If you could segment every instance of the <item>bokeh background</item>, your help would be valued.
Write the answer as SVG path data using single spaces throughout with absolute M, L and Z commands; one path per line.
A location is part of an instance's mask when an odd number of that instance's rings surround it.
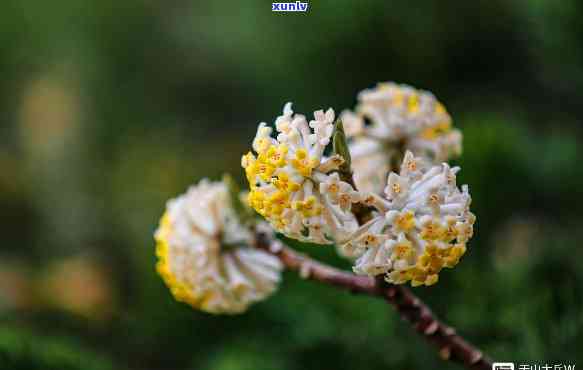
M 308 14 L 273 14 L 269 1 L 3 0 L 0 6 L 0 210 L 0 369 L 192 369 L 211 370 L 410 369 L 456 369 L 443 361 L 382 302 L 345 293 L 288 275 L 277 295 L 240 316 L 220 317 L 201 313 L 174 301 L 154 271 L 154 244 L 152 236 L 167 199 L 203 177 L 217 178 L 227 170 L 241 180 L 240 157 L 247 149 L 259 121 L 273 122 L 286 102 L 292 100 L 297 111 L 309 114 L 319 108 L 334 107 L 337 111 L 354 106 L 357 92 L 380 81 L 395 80 L 433 91 L 442 100 L 464 133 L 464 156 L 455 162 L 463 166 L 459 181 L 470 185 L 478 225 L 467 255 L 455 270 L 443 272 L 438 286 L 414 290 L 441 316 L 496 359 L 545 364 L 571 363 L 583 367 L 583 237 L 581 200 L 583 185 L 581 122 L 583 109 L 583 3 L 577 0 L 389 1 L 311 0 Z M 329 248 L 306 248 L 307 253 L 339 266 L 348 266 Z

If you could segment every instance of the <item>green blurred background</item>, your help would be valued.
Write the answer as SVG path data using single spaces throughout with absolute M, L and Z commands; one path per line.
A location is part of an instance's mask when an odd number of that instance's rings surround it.
M 496 359 L 538 363 L 573 363 L 583 367 L 583 238 L 581 203 L 583 176 L 580 120 L 583 114 L 583 3 L 576 0 L 399 1 L 311 1 L 308 14 L 274 14 L 268 1 L 240 1 L 69 0 L 61 1 L 3 0 L 0 8 L 0 197 L 2 246 L 0 250 L 0 369 L 199 369 L 203 370 L 418 369 L 454 369 L 458 367 L 440 361 L 434 350 L 416 336 L 388 305 L 370 298 L 351 295 L 287 274 L 279 293 L 242 315 L 233 317 L 210 316 L 175 302 L 154 271 L 153 234 L 166 201 L 202 177 L 217 178 L 227 170 L 241 180 L 240 157 L 247 149 L 259 121 L 272 122 L 290 99 L 299 113 L 333 106 L 337 111 L 354 106 L 357 92 L 380 81 L 404 82 L 432 91 L 443 101 L 465 136 L 460 182 L 470 184 L 477 221 L 476 234 L 462 263 L 454 271 L 445 271 L 436 287 L 414 289 L 439 315 Z M 346 267 L 330 247 L 304 249 L 322 260 Z

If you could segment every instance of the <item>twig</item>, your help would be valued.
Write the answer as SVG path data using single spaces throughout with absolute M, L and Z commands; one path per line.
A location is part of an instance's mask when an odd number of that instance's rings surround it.
M 352 292 L 381 297 L 394 306 L 404 320 L 410 323 L 414 330 L 418 333 L 427 341 L 437 347 L 440 357 L 444 360 L 450 360 L 461 364 L 470 369 L 490 370 L 492 366 L 492 361 L 478 349 L 459 335 L 452 327 L 448 326 L 436 318 L 428 306 L 406 287 L 387 283 L 381 277 L 377 279 L 365 276 L 358 276 L 335 268 L 316 261 L 285 246 L 282 242 L 263 233 L 257 233 L 256 246 L 278 257 L 285 267 L 289 270 L 298 272 L 303 278 L 310 279 L 348 290 Z

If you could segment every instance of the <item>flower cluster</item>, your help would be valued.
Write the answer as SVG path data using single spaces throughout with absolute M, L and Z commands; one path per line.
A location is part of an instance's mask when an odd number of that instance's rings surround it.
M 250 187 L 243 200 L 270 224 L 270 239 L 274 230 L 296 240 L 320 244 L 336 244 L 341 254 L 354 259 L 353 271 L 358 274 L 373 276 L 383 275 L 388 282 L 398 284 L 409 282 L 414 286 L 436 284 L 441 269 L 454 267 L 466 251 L 466 244 L 472 236 L 475 218 L 469 209 L 471 201 L 467 186 L 456 187 L 457 167 L 452 168 L 444 161 L 461 150 L 461 134 L 451 127 L 451 117 L 431 93 L 392 83 L 384 83 L 360 93 L 356 112 L 345 111 L 342 115 L 343 127 L 334 125 L 335 115 L 332 109 L 315 111 L 313 120 L 294 113 L 289 102 L 275 122 L 275 131 L 265 123 L 260 123 L 250 151 L 240 159 Z M 267 226 L 266 222 L 252 223 L 256 227 L 244 226 L 238 216 L 250 222 L 246 207 L 234 202 L 234 196 L 225 183 L 212 183 L 205 180 L 189 189 L 187 193 L 169 202 L 156 234 L 158 262 L 157 269 L 177 299 L 211 313 L 236 313 L 244 311 L 249 305 L 270 295 L 277 287 L 282 267 L 281 261 L 270 252 L 250 247 L 255 241 L 254 233 Z M 333 154 L 325 151 L 334 137 Z
M 411 152 L 406 152 L 399 174 L 391 172 L 384 192 L 385 198 L 372 193 L 362 201 L 375 209 L 374 217 L 368 222 L 360 227 L 344 244 L 345 253 L 358 257 L 353 269 L 356 273 L 374 276 L 385 273 L 387 282 L 399 284 L 411 281 L 412 286 L 423 285 L 431 285 L 437 282 L 439 272 L 445 267 L 454 267 L 466 250 L 466 243 L 472 236 L 475 217 L 469 210 L 471 199 L 466 185 L 461 190 L 456 187 L 456 175 L 458 167 L 451 168 L 445 163 L 433 166 L 425 163 L 423 159 L 415 157 Z
M 203 180 L 197 185 L 190 188 L 187 193 L 168 202 L 166 211 L 155 234 L 157 245 L 156 251 L 158 258 L 157 269 L 177 300 L 188 303 L 194 307 L 212 313 L 241 313 L 251 304 L 267 297 L 275 290 L 280 279 L 281 263 L 277 258 L 263 251 L 249 247 L 252 240 L 251 232 L 239 222 L 233 209 L 227 187 L 224 183 L 213 183 Z
M 409 86 L 392 83 L 380 83 L 375 88 L 363 90 L 358 96 L 358 102 L 355 112 L 344 111 L 341 116 L 347 135 L 352 138 L 350 146 L 353 161 L 352 165 L 355 171 L 355 181 L 360 191 L 372 191 L 380 193 L 387 174 L 401 161 L 403 153 L 407 150 L 425 157 L 435 163 L 443 162 L 453 155 L 458 155 L 461 151 L 461 135 L 459 131 L 451 128 L 451 118 L 442 104 L 429 92 L 415 89 Z
M 284 106 L 283 114 L 276 119 L 277 138 L 272 137 L 272 129 L 262 122 L 259 126 L 253 144 L 254 153 L 250 152 L 243 156 L 242 163 L 250 188 L 248 204 L 261 215 L 266 218 L 275 230 L 295 239 L 320 244 L 330 244 L 354 231 L 358 225 L 351 211 L 352 204 L 360 201 L 360 194 L 349 184 L 341 180 L 336 172 L 345 160 L 337 155 L 326 157 L 323 152 L 330 142 L 333 131 L 334 110 L 314 112 L 314 119 L 308 123 L 304 115 L 294 114 L 289 103 Z

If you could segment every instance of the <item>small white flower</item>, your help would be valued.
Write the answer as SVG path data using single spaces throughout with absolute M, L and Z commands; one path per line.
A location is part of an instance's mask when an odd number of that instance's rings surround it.
M 340 184 L 340 190 L 337 202 L 332 204 L 338 204 L 341 210 L 346 211 L 344 212 L 349 212 L 353 203 L 357 203 L 361 201 L 362 197 L 361 193 L 354 190 L 350 184 L 344 182 Z
M 393 172 L 389 174 L 387 186 L 385 188 L 385 192 L 387 199 L 392 200 L 402 199 L 407 196 L 409 179 L 405 176 L 400 176 Z
M 338 173 L 334 173 L 324 178 L 320 185 L 320 192 L 325 195 L 331 204 L 338 205 L 342 210 L 346 212 L 350 211 L 351 205 L 360 201 L 362 197 L 360 193 L 354 190 L 352 186 L 346 182 L 340 180 Z
M 475 217 L 469 210 L 471 200 L 467 186 L 457 189 L 455 178 L 459 168 L 451 168 L 445 163 L 431 167 L 425 165 L 422 160 L 407 152 L 399 174 L 390 173 L 384 199 L 373 193 L 363 199 L 363 203 L 376 209 L 372 219 L 361 227 L 344 241 L 344 254 L 358 257 L 353 270 L 359 274 L 373 275 L 386 274 L 386 280 L 392 283 L 402 283 L 410 281 L 412 285 L 431 285 L 437 282 L 439 272 L 445 267 L 454 267 L 466 250 L 466 243 L 472 236 Z
M 329 144 L 333 130 L 334 112 L 330 107 L 325 114 L 322 109 L 314 113 L 315 120 L 310 121 L 309 125 L 314 131 L 314 137 L 317 142 L 321 145 L 326 146 Z
M 272 128 L 267 126 L 265 122 L 260 123 L 255 137 L 253 141 L 253 146 L 254 150 L 258 151 L 272 144 L 273 140 L 270 136 L 272 132 Z
M 291 130 L 291 120 L 293 115 L 293 111 L 291 107 L 291 102 L 288 102 L 284 107 L 282 116 L 279 116 L 276 120 L 275 125 L 278 132 L 287 133 Z
M 411 151 L 407 151 L 404 156 L 401 168 L 401 176 L 407 176 L 412 179 L 416 179 L 420 177 L 427 166 L 427 160 L 420 157 L 415 157 Z
M 188 303 L 194 307 L 212 313 L 241 313 L 253 303 L 264 299 L 275 291 L 280 280 L 282 265 L 277 258 L 263 251 L 249 247 L 253 237 L 248 230 L 240 224 L 231 206 L 227 186 L 223 183 L 213 183 L 203 180 L 197 185 L 190 188 L 187 193 L 169 201 L 155 236 L 157 243 L 156 251 L 158 258 L 157 269 L 177 300 Z
M 392 262 L 390 258 L 389 246 L 385 243 L 375 248 L 369 248 L 365 250 L 361 257 L 356 260 L 353 270 L 356 274 L 373 276 L 385 274 L 392 268 Z
M 343 113 L 342 118 L 347 136 L 352 138 L 350 145 L 353 161 L 352 166 L 355 172 L 355 181 L 360 191 L 373 191 L 379 193 L 383 189 L 379 186 L 386 181 L 386 176 L 396 162 L 400 162 L 402 153 L 408 150 L 429 160 L 434 164 L 442 162 L 453 156 L 461 154 L 461 132 L 451 128 L 451 118 L 441 103 L 429 92 L 415 89 L 409 86 L 392 83 L 380 83 L 375 88 L 363 90 L 358 96 L 358 102 L 355 113 L 347 111 Z M 365 126 L 365 120 L 371 123 Z
M 320 192 L 324 194 L 329 198 L 332 203 L 338 203 L 338 198 L 340 194 L 340 190 L 342 182 L 339 177 L 338 173 L 333 173 L 327 177 L 324 181 L 320 183 Z
M 284 109 L 283 115 L 276 119 L 277 139 L 272 139 L 264 124 L 260 124 L 253 148 L 256 153 L 250 152 L 243 157 L 242 162 L 250 187 L 248 203 L 273 226 L 275 230 L 295 239 L 320 244 L 330 244 L 339 239 L 343 239 L 358 227 L 354 216 L 350 211 L 351 205 L 358 200 L 358 195 L 349 184 L 339 181 L 338 175 L 331 172 L 338 170 L 344 160 L 338 156 L 324 157 L 324 150 L 329 143 L 333 132 L 334 111 L 330 108 L 325 112 L 321 110 L 314 113 L 314 119 L 309 124 L 303 115 L 294 115 L 288 102 Z M 258 137 L 261 141 L 260 145 L 255 145 Z

